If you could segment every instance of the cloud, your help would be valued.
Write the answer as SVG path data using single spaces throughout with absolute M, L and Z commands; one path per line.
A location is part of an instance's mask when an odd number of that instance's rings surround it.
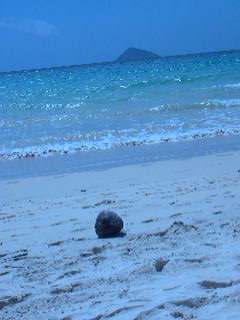
M 58 29 L 53 25 L 43 20 L 24 18 L 12 17 L 10 18 L 6 18 L 0 19 L 0 28 L 5 29 L 11 30 L 24 33 L 33 34 L 39 36 L 54 36 L 58 35 Z

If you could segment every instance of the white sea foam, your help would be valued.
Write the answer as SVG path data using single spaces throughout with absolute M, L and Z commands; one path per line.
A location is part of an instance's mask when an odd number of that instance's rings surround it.
M 214 85 L 210 86 L 212 87 L 207 87 L 206 89 L 212 88 L 213 89 L 230 88 L 240 88 L 240 83 L 230 83 L 230 84 Z
M 229 128 L 207 129 L 203 131 L 199 130 L 191 130 L 186 133 L 162 135 L 155 133 L 147 133 L 145 129 L 135 135 L 129 135 L 130 131 L 126 130 L 125 135 L 116 136 L 116 134 L 110 133 L 108 135 L 97 141 L 84 141 L 59 144 L 48 144 L 19 148 L 10 149 L 6 148 L 0 149 L 0 160 L 6 159 L 10 160 L 20 158 L 27 158 L 45 156 L 50 156 L 56 154 L 67 154 L 97 150 L 101 150 L 112 149 L 122 147 L 128 147 L 137 146 L 145 144 L 153 144 L 167 142 L 171 142 L 182 141 L 206 138 L 225 135 L 235 135 L 240 134 L 240 128 Z
M 229 88 L 240 88 L 240 83 L 234 83 L 232 84 L 228 84 L 224 85 L 224 87 Z
M 204 101 L 199 104 L 210 106 L 212 105 L 217 106 L 224 106 L 228 107 L 235 106 L 240 106 L 240 99 L 211 99 L 213 100 Z

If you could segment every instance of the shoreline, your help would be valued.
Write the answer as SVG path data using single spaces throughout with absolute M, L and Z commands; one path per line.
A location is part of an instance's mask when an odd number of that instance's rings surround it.
M 118 140 L 109 142 L 103 141 L 94 142 L 92 141 L 87 143 L 83 141 L 81 142 L 75 142 L 63 144 L 49 145 L 50 144 L 36 146 L 32 146 L 19 148 L 13 148 L 4 150 L 0 150 L 0 161 L 5 160 L 11 160 L 24 159 L 44 157 L 44 158 L 54 156 L 71 155 L 77 153 L 97 151 L 104 151 L 109 150 L 113 151 L 117 149 L 133 147 L 152 146 L 164 143 L 170 143 L 174 142 L 181 143 L 192 141 L 196 141 L 210 139 L 214 139 L 220 137 L 231 137 L 240 135 L 240 128 L 235 128 L 227 130 L 222 129 L 218 129 L 212 132 L 196 132 L 192 134 L 188 135 L 183 134 L 176 137 L 172 137 L 168 136 L 160 138 L 158 134 L 153 135 L 150 139 L 146 137 L 140 138 L 129 137 L 129 139 L 121 141 Z
M 0 207 L 1 224 L 0 229 L 1 240 L 0 279 L 1 288 L 0 299 L 2 320 L 8 320 L 16 318 L 33 320 L 48 315 L 49 319 L 62 320 L 67 317 L 73 320 L 113 319 L 150 320 L 162 319 L 168 320 L 179 314 L 184 319 L 212 320 L 217 318 L 222 320 L 237 319 L 239 312 L 240 275 L 239 277 L 240 255 L 238 242 L 240 231 L 239 219 L 240 173 L 240 150 L 222 151 L 227 147 L 218 143 L 219 152 L 214 153 L 212 148 L 204 146 L 204 155 L 189 157 L 189 147 L 177 159 L 172 153 L 172 158 L 125 165 L 72 173 L 23 178 L 0 181 L 1 196 Z M 103 209 L 111 209 L 124 219 L 126 236 L 122 238 L 98 239 L 94 231 L 94 224 L 97 214 Z M 156 272 L 154 265 L 158 259 L 170 260 L 161 272 Z
M 233 135 L 231 136 L 222 136 L 196 140 L 168 142 L 149 145 L 144 145 L 102 150 L 90 151 L 64 155 L 56 155 L 48 157 L 40 157 L 23 159 L 5 160 L 0 160 L 0 181 L 3 180 L 35 176 L 44 176 L 58 174 L 63 174 L 96 170 L 100 170 L 134 164 L 148 163 L 165 160 L 178 159 L 184 159 L 206 155 L 240 150 L 240 135 Z

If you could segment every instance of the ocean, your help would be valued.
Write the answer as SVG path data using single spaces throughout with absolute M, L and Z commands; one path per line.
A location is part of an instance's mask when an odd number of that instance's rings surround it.
M 240 51 L 226 52 L 169 57 L 148 61 L 64 67 L 5 73 L 0 73 L 0 159 L 9 159 L 44 156 L 49 156 L 55 154 L 62 154 L 129 147 L 143 145 L 208 138 L 225 135 L 239 135 L 240 128 Z

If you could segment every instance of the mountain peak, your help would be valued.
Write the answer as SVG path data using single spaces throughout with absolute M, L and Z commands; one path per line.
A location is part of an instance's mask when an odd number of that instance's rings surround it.
M 149 51 L 135 48 L 130 47 L 121 54 L 115 61 L 116 62 L 124 62 L 133 61 L 146 60 L 160 58 L 160 56 L 156 54 Z

